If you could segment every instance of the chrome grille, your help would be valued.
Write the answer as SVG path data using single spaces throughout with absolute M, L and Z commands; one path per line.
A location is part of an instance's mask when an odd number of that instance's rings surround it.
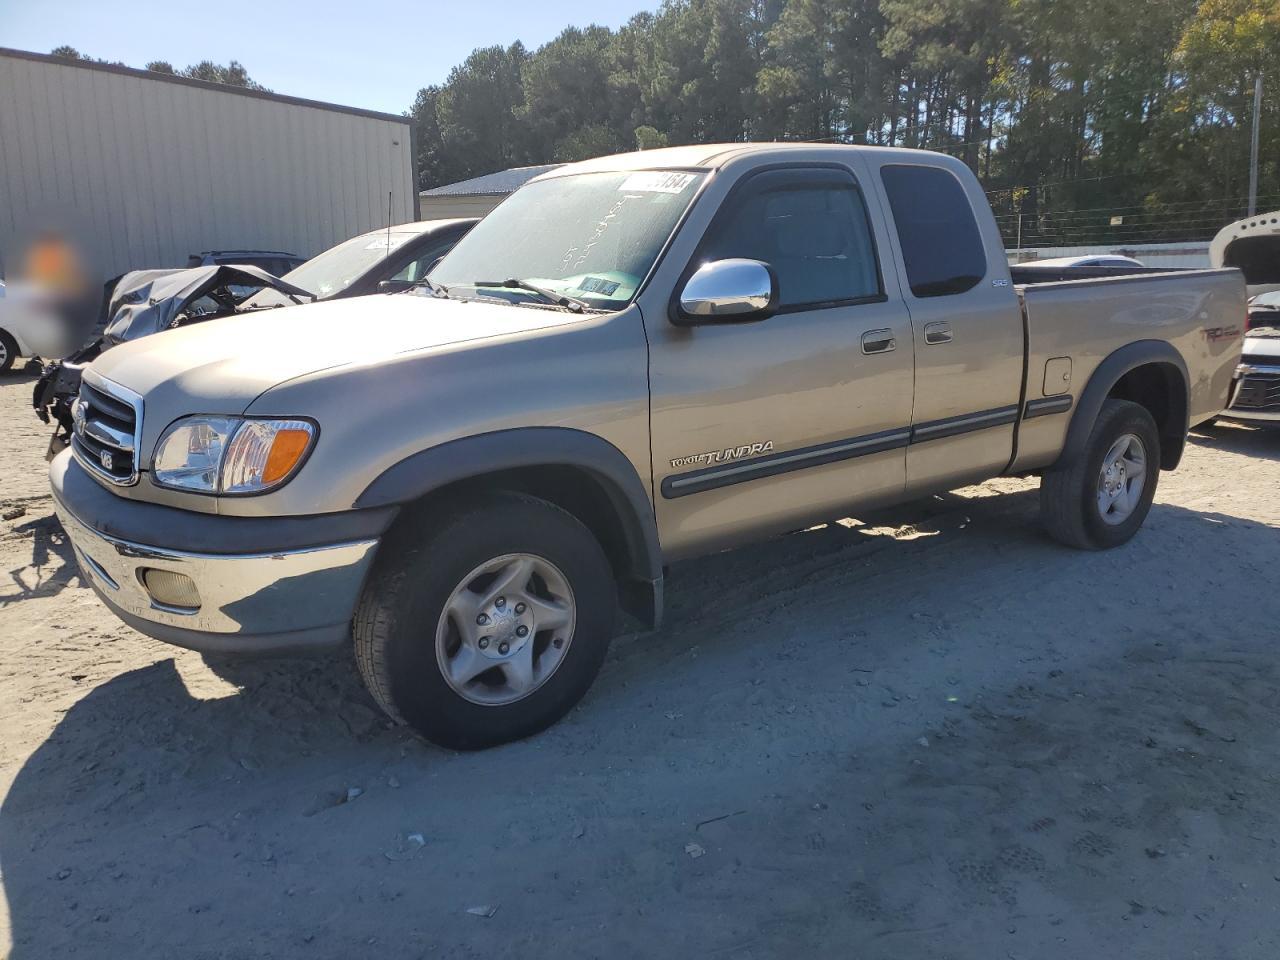
M 1271 409 L 1280 408 L 1280 376 L 1258 376 L 1246 375 L 1239 383 L 1232 407 L 1243 409 Z
M 74 428 L 72 436 L 72 446 L 76 457 L 86 468 L 113 484 L 130 485 L 138 481 L 138 449 L 141 433 L 142 399 L 130 390 L 100 379 L 91 384 L 86 377 L 82 382 L 78 399 L 73 408 Z

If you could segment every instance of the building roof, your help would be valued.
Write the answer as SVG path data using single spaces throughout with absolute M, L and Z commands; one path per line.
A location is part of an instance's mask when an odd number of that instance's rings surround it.
M 411 124 L 411 117 L 296 97 L 226 84 L 212 82 L 149 70 L 127 67 L 122 65 L 74 59 L 9 48 L 0 47 L 1 56 L 111 73 L 168 83 L 172 83 L 219 92 L 342 113 L 405 124 Z
M 561 166 L 563 164 L 547 164 L 512 168 L 454 183 L 421 191 L 420 197 L 477 196 L 489 196 L 509 194 L 531 179 Z

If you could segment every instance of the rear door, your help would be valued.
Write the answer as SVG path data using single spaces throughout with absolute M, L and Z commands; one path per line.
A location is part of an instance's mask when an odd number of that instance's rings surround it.
M 976 180 L 964 169 L 957 172 L 939 164 L 879 160 L 873 153 L 868 157 L 884 192 L 893 229 L 893 252 L 901 275 L 915 343 L 916 381 L 911 443 L 907 453 L 907 487 L 910 492 L 948 488 L 1001 473 L 1010 461 L 1021 398 L 1024 335 L 1021 314 L 994 222 Z
M 911 326 L 891 269 L 882 271 L 878 251 L 884 244 L 883 227 L 870 217 L 860 184 L 847 166 L 814 164 L 773 167 L 746 173 L 728 193 L 684 269 L 683 278 L 709 261 L 743 257 L 768 263 L 779 281 L 779 312 L 762 322 L 686 327 L 674 326 L 666 316 L 645 314 L 650 350 L 653 462 L 657 515 L 665 551 L 673 555 L 693 553 L 834 514 L 850 503 L 895 499 L 903 490 L 913 377 Z

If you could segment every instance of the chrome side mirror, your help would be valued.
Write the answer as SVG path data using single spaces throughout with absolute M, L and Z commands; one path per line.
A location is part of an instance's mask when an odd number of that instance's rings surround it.
M 673 323 L 689 326 L 707 324 L 756 321 L 764 319 L 776 310 L 778 299 L 778 283 L 769 266 L 759 261 L 743 259 L 727 259 L 704 264 L 689 278 L 680 294 L 677 309 L 673 311 Z

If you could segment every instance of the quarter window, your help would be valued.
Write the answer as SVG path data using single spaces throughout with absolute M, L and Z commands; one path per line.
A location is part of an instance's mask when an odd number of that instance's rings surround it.
M 959 180 L 952 173 L 937 167 L 906 165 L 886 165 L 881 168 L 881 176 L 896 226 L 911 291 L 916 297 L 925 298 L 959 294 L 974 288 L 985 276 L 987 267 L 982 239 L 971 205 Z
M 839 169 L 773 170 L 754 176 L 729 199 L 729 209 L 711 226 L 698 258 L 699 263 L 732 258 L 754 259 L 769 264 L 779 282 L 779 310 L 809 308 L 881 298 L 880 278 L 864 202 L 853 178 Z

